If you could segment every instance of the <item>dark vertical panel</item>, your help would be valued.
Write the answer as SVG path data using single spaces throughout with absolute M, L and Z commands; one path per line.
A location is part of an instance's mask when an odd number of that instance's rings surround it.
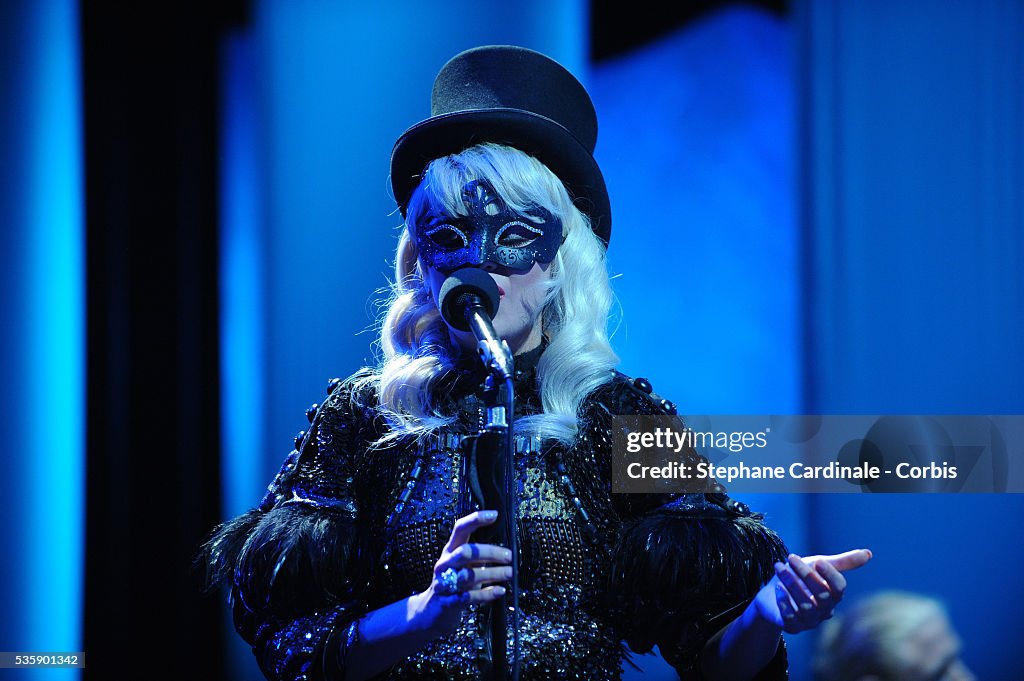
M 603 2 L 592 0 L 590 4 L 591 19 L 590 26 L 590 57 L 594 62 L 622 55 L 656 41 L 682 26 L 699 21 L 705 16 L 727 8 L 742 9 L 755 9 L 784 17 L 788 11 L 788 3 L 784 0 L 689 0 L 667 3 L 637 3 Z
M 216 184 L 217 39 L 226 16 L 177 5 L 84 3 L 81 16 L 85 128 L 88 304 L 88 483 L 85 636 L 91 678 L 135 678 L 145 669 L 185 678 L 220 675 L 219 601 L 201 599 L 189 564 L 197 546 L 219 517 Z

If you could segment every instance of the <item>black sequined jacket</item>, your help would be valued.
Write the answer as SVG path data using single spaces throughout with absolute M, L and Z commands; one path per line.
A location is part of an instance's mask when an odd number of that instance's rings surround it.
M 611 493 L 611 439 L 613 414 L 675 414 L 674 406 L 654 394 L 648 381 L 616 374 L 584 400 L 578 416 L 578 436 L 572 447 L 518 436 L 516 466 L 519 488 L 521 679 L 618 679 L 630 651 L 646 653 L 656 645 L 683 678 L 700 678 L 698 656 L 707 638 L 736 616 L 773 573 L 772 563 L 787 554 L 781 540 L 742 504 L 722 494 L 648 495 Z M 458 421 L 420 444 L 405 440 L 385 447 L 369 447 L 387 430 L 371 395 L 354 394 L 349 381 L 332 380 L 326 402 L 309 410 L 310 427 L 289 455 L 260 506 L 218 527 L 201 555 L 214 582 L 229 587 L 237 630 L 251 646 L 268 679 L 343 679 L 349 624 L 364 614 L 425 589 L 455 520 L 477 508 L 467 490 L 462 443 L 480 427 L 479 375 L 460 373 L 444 388 Z M 469 607 L 454 635 L 440 638 L 378 676 L 382 679 L 482 679 L 488 664 L 486 612 Z M 517 415 L 540 412 L 533 368 L 516 373 Z M 785 647 L 783 643 L 759 679 L 787 678 Z

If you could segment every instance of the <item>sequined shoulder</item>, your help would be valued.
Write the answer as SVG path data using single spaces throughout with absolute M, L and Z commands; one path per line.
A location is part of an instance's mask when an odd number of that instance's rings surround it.
M 581 436 L 593 443 L 596 460 L 606 477 L 610 475 L 612 454 L 613 428 L 613 417 L 618 416 L 667 416 L 679 420 L 679 429 L 685 428 L 685 424 L 674 403 L 655 392 L 650 381 L 642 377 L 633 378 L 616 370 L 612 379 L 598 388 L 590 395 L 581 408 L 579 422 Z M 631 494 L 615 500 L 620 512 L 628 517 L 679 498 L 685 499 L 693 495 L 677 494 L 645 495 Z M 716 480 L 711 479 L 705 494 L 699 496 L 733 515 L 748 516 L 752 513 L 747 505 L 729 497 L 726 488 Z M 691 447 L 680 452 L 679 456 L 688 458 L 691 464 L 706 463 L 707 459 Z
M 326 399 L 321 403 L 314 403 L 305 411 L 309 426 L 294 437 L 294 448 L 288 455 L 260 505 L 261 510 L 267 510 L 283 503 L 302 503 L 318 506 L 333 506 L 349 504 L 347 491 L 359 462 L 369 443 L 375 441 L 382 433 L 385 426 L 376 409 L 377 402 L 376 391 L 365 372 L 360 372 L 346 379 L 334 378 L 328 382 Z
M 648 379 L 640 377 L 634 378 L 615 370 L 611 379 L 592 392 L 583 405 L 584 412 L 595 407 L 610 415 L 677 415 L 676 404 L 656 393 Z

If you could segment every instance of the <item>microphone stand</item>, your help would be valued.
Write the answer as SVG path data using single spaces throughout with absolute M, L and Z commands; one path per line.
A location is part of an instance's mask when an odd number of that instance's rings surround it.
M 503 484 L 498 488 L 505 505 L 501 518 L 504 526 L 503 536 L 512 554 L 512 576 L 509 589 L 501 600 L 495 603 L 491 613 L 492 663 L 492 678 L 498 681 L 506 681 L 507 660 L 508 614 L 512 614 L 512 681 L 518 681 L 520 669 L 519 603 L 518 566 L 519 551 L 518 542 L 518 488 L 515 470 L 514 421 L 515 410 L 514 381 L 514 360 L 506 342 L 497 338 L 479 299 L 474 296 L 467 296 L 465 302 L 465 318 L 478 341 L 477 350 L 484 365 L 490 372 L 486 381 L 485 396 L 494 396 L 486 400 L 487 408 L 485 431 L 499 435 L 503 446 L 503 465 L 495 471 Z M 504 401 L 497 397 L 499 384 L 504 386 Z

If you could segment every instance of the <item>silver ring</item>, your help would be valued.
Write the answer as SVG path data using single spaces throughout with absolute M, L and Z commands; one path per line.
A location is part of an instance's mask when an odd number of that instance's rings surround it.
M 459 581 L 458 572 L 454 569 L 449 567 L 438 576 L 438 581 L 441 587 L 441 594 L 450 596 L 459 593 Z

